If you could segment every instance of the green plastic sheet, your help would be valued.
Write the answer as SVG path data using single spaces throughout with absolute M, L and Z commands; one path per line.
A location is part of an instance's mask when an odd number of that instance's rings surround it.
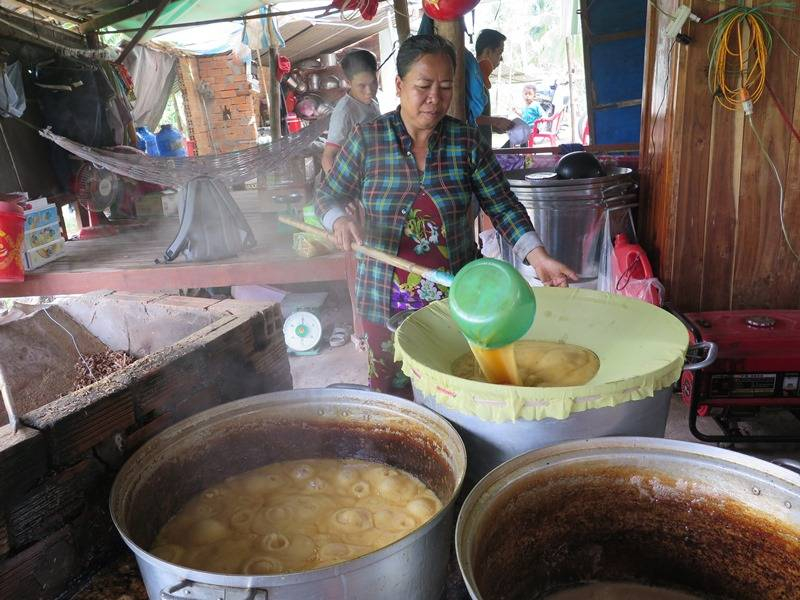
M 169 4 L 164 10 L 156 21 L 155 25 L 170 25 L 174 24 L 241 16 L 250 12 L 265 4 L 263 0 L 259 2 L 252 0 L 179 0 Z M 142 15 L 115 23 L 113 28 L 118 30 L 140 28 L 144 23 L 150 14 L 149 12 Z M 159 30 L 151 30 L 144 37 L 143 42 L 158 34 Z M 134 34 L 128 34 L 130 38 Z

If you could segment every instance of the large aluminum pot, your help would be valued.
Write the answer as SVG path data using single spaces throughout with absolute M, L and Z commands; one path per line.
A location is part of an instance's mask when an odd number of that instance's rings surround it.
M 415 401 L 442 415 L 453 423 L 468 449 L 469 461 L 467 477 L 467 489 L 473 486 L 487 473 L 502 463 L 533 449 L 545 447 L 568 440 L 610 436 L 633 436 L 664 437 L 672 392 L 671 387 L 656 391 L 653 396 L 615 406 L 589 410 L 575 413 L 564 419 L 520 420 L 501 423 L 489 422 L 450 408 L 438 402 L 432 397 L 413 387 Z
M 513 600 L 547 598 L 551 593 L 577 587 L 586 582 L 635 582 L 691 593 L 701 598 L 734 598 L 744 600 L 797 599 L 800 588 L 800 475 L 761 460 L 730 451 L 694 443 L 644 438 L 604 438 L 561 444 L 528 453 L 497 467 L 474 488 L 463 504 L 456 530 L 456 548 L 459 565 L 473 600 Z M 654 597 L 641 592 L 637 597 Z
M 375 598 L 398 600 L 438 598 L 444 590 L 453 526 L 453 503 L 461 487 L 467 459 L 462 441 L 446 421 L 425 408 L 391 396 L 365 391 L 334 389 L 305 389 L 255 396 L 206 411 L 178 423 L 149 441 L 124 465 L 113 486 L 110 501 L 112 519 L 127 545 L 135 554 L 150 599 L 224 598 L 228 600 L 371 600 Z M 443 509 L 422 527 L 389 546 L 359 558 L 330 567 L 305 572 L 267 576 L 229 575 L 197 571 L 161 560 L 147 551 L 160 527 L 193 495 L 229 476 L 278 461 L 306 458 L 354 458 L 379 461 L 410 471 L 434 490 L 443 502 Z
M 612 218 L 612 233 L 626 224 L 627 213 L 623 210 L 635 207 L 638 201 L 638 189 L 629 168 L 614 168 L 608 175 L 596 178 L 572 180 L 548 179 L 528 179 L 525 171 L 510 171 L 507 175 L 512 190 L 523 205 L 549 253 L 576 271 L 581 282 L 596 281 L 599 271 L 605 218 Z

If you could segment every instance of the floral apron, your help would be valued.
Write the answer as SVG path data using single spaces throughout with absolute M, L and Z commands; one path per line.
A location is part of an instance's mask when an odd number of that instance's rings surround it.
M 449 270 L 449 258 L 445 240 L 446 235 L 440 214 L 434 202 L 424 190 L 420 190 L 408 214 L 397 256 L 431 269 Z M 371 389 L 404 397 L 411 398 L 410 380 L 402 372 L 400 363 L 394 363 L 393 334 L 383 325 L 364 320 L 368 349 L 369 383 Z M 448 290 L 416 274 L 394 269 L 390 306 L 392 314 L 405 310 L 423 308 L 431 302 L 445 298 Z

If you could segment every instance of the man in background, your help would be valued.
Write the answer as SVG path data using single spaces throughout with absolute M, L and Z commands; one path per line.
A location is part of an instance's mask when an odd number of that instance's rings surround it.
M 484 29 L 478 35 L 475 46 L 476 55 L 483 77 L 486 96 L 486 102 L 483 113 L 476 120 L 482 138 L 490 147 L 492 132 L 505 133 L 513 126 L 513 122 L 505 117 L 491 116 L 491 104 L 489 94 L 491 83 L 489 79 L 490 74 L 497 68 L 502 61 L 506 36 L 496 30 Z
M 331 115 L 327 140 L 321 160 L 323 170 L 327 173 L 331 170 L 337 154 L 355 125 L 373 120 L 381 115 L 376 98 L 378 88 L 377 69 L 377 61 L 375 55 L 367 50 L 357 49 L 348 53 L 342 61 L 342 68 L 350 89 L 337 103 Z

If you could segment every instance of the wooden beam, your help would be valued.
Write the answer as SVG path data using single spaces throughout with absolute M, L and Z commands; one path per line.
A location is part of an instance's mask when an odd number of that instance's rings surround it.
M 95 31 L 118 22 L 124 20 L 139 16 L 157 8 L 164 0 L 142 0 L 135 3 L 105 14 L 86 22 L 82 23 L 78 28 L 79 32 L 84 34 L 91 31 Z M 169 0 L 173 2 L 178 0 Z
M 137 33 L 133 37 L 130 41 L 124 48 L 115 62 L 121 65 L 127 56 L 144 36 L 152 25 L 153 25 L 171 0 L 160 0 L 158 6 L 153 10 Z
M 9 37 L 17 39 L 23 38 L 41 46 L 47 46 L 47 41 L 54 41 L 78 49 L 85 49 L 85 41 L 83 36 L 52 23 L 20 14 L 0 6 L 0 17 L 8 23 L 0 23 L 0 37 Z
M 332 254 L 309 259 L 293 258 L 277 258 L 273 260 L 255 260 L 251 262 L 176 263 L 114 270 L 39 272 L 35 271 L 27 273 L 24 282 L 0 283 L 0 297 L 40 296 L 83 293 L 100 289 L 110 289 L 133 292 L 149 292 L 160 289 L 176 289 L 257 284 L 280 284 L 319 281 L 346 280 L 346 260 L 344 254 Z
M 393 0 L 395 16 L 395 20 L 399 43 L 401 43 L 410 36 L 410 29 L 409 12 L 407 0 Z
M 448 114 L 457 119 L 464 121 L 466 120 L 466 93 L 464 69 L 464 31 L 462 19 L 458 19 L 450 21 L 435 21 L 436 30 L 438 34 L 452 43 L 454 47 L 456 56 L 456 69 L 454 75 L 452 100 Z

